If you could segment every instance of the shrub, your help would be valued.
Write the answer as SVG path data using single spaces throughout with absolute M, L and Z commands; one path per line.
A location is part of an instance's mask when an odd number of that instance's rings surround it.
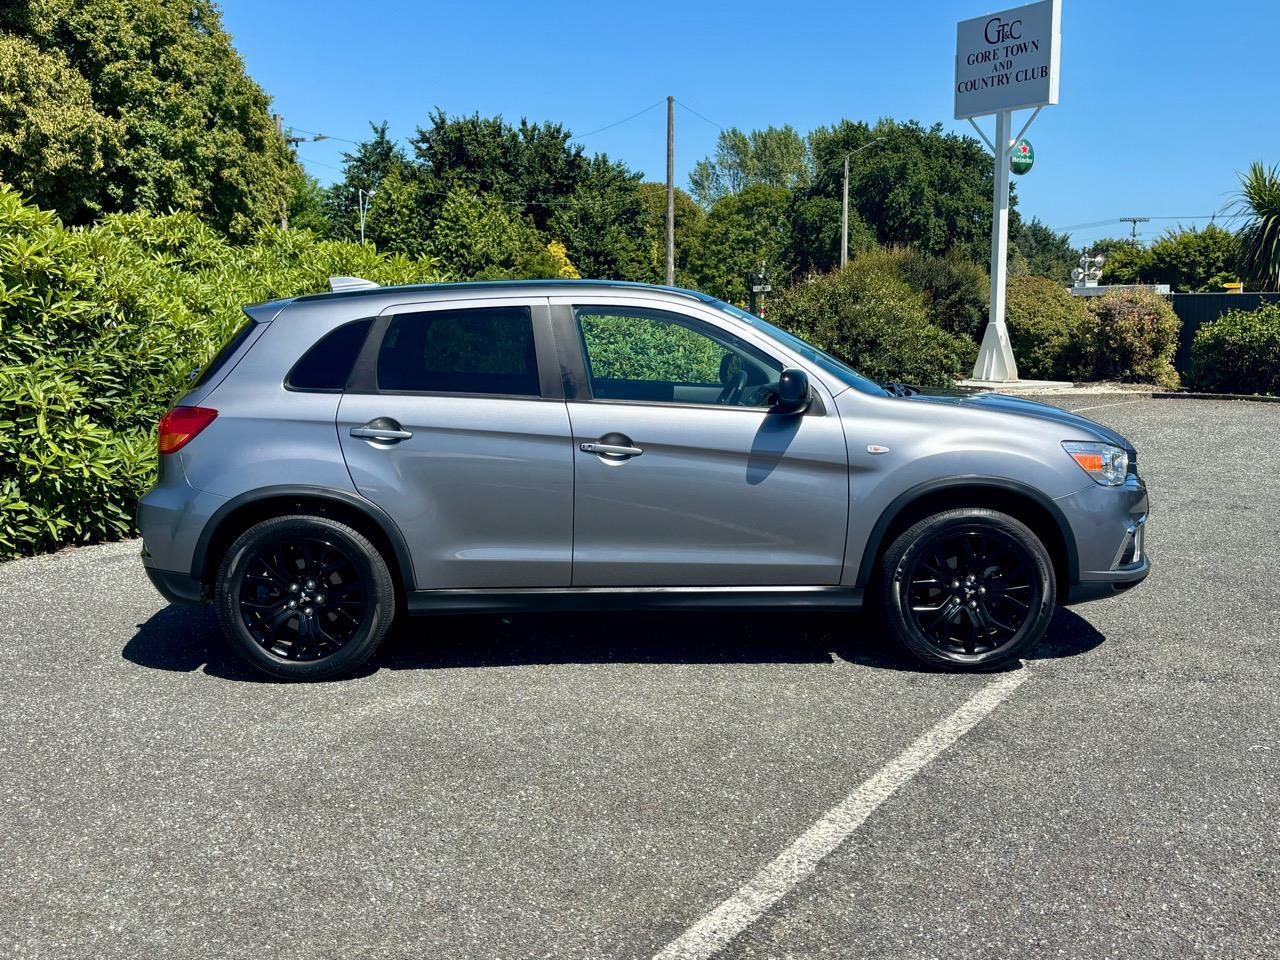
M 1203 326 L 1196 332 L 1192 345 L 1192 375 L 1197 386 L 1205 390 L 1217 392 L 1280 394 L 1280 305 L 1265 302 L 1254 311 L 1232 310 Z
M 988 319 L 989 281 L 987 270 L 954 249 L 942 256 L 933 256 L 910 248 L 899 252 L 898 271 L 903 280 L 924 296 L 930 321 L 944 330 L 980 342 Z
M 1095 325 L 1093 341 L 1093 373 L 1096 378 L 1157 384 L 1170 388 L 1178 386 L 1179 378 L 1172 364 L 1181 323 L 1166 299 L 1142 288 L 1112 291 L 1092 300 L 1088 306 Z
M 1020 376 L 1031 379 L 1076 379 L 1089 377 L 1092 371 L 1092 321 L 1084 298 L 1074 296 L 1059 283 L 1038 276 L 1025 275 L 1007 278 L 1006 321 Z
M 309 233 L 269 231 L 249 246 L 232 246 L 189 213 L 156 218 L 143 214 L 116 215 L 89 229 L 65 229 L 53 215 L 24 203 L 13 189 L 0 184 L 0 557 L 129 534 L 137 499 L 149 484 L 154 468 L 154 424 L 183 388 L 188 370 L 205 362 L 242 320 L 242 304 L 323 289 L 328 275 L 353 273 L 386 283 L 438 279 L 429 261 L 383 256 L 367 246 L 318 240 Z
M 930 386 L 950 386 L 958 376 L 969 372 L 976 356 L 976 346 L 970 339 L 953 335 L 928 322 L 926 301 L 878 257 L 858 258 L 843 269 L 789 287 L 772 301 L 771 319 L 797 335 L 843 359 L 869 377 L 881 381 L 897 381 Z

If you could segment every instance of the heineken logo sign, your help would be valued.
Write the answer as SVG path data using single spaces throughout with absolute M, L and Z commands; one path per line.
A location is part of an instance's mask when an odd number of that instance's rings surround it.
M 1011 148 L 1010 159 L 1010 169 L 1013 174 L 1022 175 L 1030 171 L 1034 163 L 1034 151 L 1029 141 L 1021 139 Z

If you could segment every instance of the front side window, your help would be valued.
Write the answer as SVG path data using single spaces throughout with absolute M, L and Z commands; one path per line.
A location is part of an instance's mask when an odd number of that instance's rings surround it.
M 679 314 L 641 308 L 580 306 L 575 309 L 584 348 L 593 398 L 600 400 L 707 404 L 766 407 L 772 404 L 782 365 L 733 335 Z
M 539 396 L 539 382 L 531 314 L 528 307 L 463 308 L 393 316 L 380 346 L 377 367 L 377 381 L 379 390 L 446 393 Z

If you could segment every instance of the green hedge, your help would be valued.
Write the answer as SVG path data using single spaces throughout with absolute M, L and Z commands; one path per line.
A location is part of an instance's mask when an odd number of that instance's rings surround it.
M 139 214 L 110 216 L 90 229 L 67 229 L 52 214 L 24 203 L 15 191 L 0 183 L 0 557 L 128 535 L 137 501 L 154 475 L 154 424 L 184 387 L 189 369 L 204 363 L 242 320 L 242 304 L 324 289 L 329 275 L 351 273 L 389 284 L 440 279 L 428 261 L 381 256 L 370 247 L 320 240 L 305 232 L 267 232 L 251 245 L 234 246 L 187 213 L 157 218 Z
M 976 357 L 977 345 L 971 338 L 954 335 L 929 322 L 926 299 L 898 276 L 896 268 L 879 257 L 858 257 L 845 268 L 787 288 L 770 303 L 770 319 L 804 339 L 841 358 L 872 379 L 932 386 L 951 386 L 959 376 L 968 375 Z
M 1280 304 L 1264 303 L 1254 311 L 1232 310 L 1197 330 L 1192 343 L 1192 377 L 1198 387 L 1211 392 L 1280 394 Z
M 1089 306 L 1094 325 L 1092 375 L 1094 379 L 1149 383 L 1171 388 L 1179 386 L 1179 377 L 1173 365 L 1181 323 L 1165 297 L 1139 288 L 1113 291 L 1091 300 Z
M 1094 324 L 1085 299 L 1074 296 L 1059 283 L 1042 277 L 1023 275 L 1008 277 L 1006 292 L 1006 322 L 1020 377 L 1030 379 L 1074 380 L 1088 378 L 1092 373 Z

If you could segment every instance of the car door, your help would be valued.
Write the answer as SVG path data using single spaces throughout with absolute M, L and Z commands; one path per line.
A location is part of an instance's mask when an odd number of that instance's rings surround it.
M 497 298 L 407 305 L 391 308 L 377 319 L 342 398 L 336 421 L 350 475 L 360 493 L 383 508 L 397 523 L 410 549 L 418 589 L 568 587 L 571 567 L 573 462 L 570 432 L 545 298 Z
M 701 314 L 639 300 L 553 297 L 552 308 L 561 358 L 570 365 L 565 378 L 575 457 L 573 580 L 574 586 L 738 586 L 835 585 L 841 580 L 848 506 L 847 454 L 842 428 L 830 397 L 815 383 L 818 400 L 804 415 L 781 415 L 769 411 L 770 389 L 787 363 L 746 331 Z

